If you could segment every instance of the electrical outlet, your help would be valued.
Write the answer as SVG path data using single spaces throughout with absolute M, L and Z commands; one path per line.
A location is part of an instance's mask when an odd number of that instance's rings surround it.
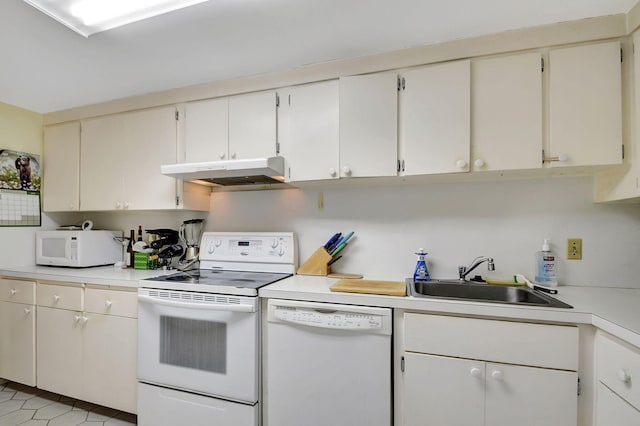
M 568 238 L 567 241 L 567 259 L 574 260 L 582 260 L 582 238 Z

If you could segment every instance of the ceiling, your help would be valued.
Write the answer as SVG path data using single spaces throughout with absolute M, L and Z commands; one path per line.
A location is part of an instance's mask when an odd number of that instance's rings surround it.
M 56 111 L 146 93 L 294 68 L 303 65 L 372 54 L 526 27 L 628 12 L 638 0 L 284 0 L 212 0 L 178 11 L 85 38 L 68 29 L 20 0 L 1 0 L 0 5 L 0 101 L 41 113 Z

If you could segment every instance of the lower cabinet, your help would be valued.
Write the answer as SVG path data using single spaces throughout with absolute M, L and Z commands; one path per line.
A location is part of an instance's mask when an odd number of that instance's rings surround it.
M 37 295 L 37 343 L 38 387 L 47 390 L 135 414 L 137 402 L 136 398 L 137 310 L 137 295 L 135 291 L 88 288 L 61 285 L 39 284 Z
M 402 386 L 401 417 L 404 425 L 490 426 L 568 426 L 577 424 L 577 401 L 578 331 L 576 327 L 548 325 L 419 314 L 404 314 L 404 349 L 401 361 Z
M 635 426 L 640 425 L 640 387 L 633 382 L 640 377 L 640 350 L 599 331 L 596 336 L 595 345 L 596 349 L 595 356 L 597 385 L 596 400 L 596 426 Z
M 35 282 L 0 278 L 0 377 L 9 380 L 30 386 L 36 386 L 36 371 L 35 304 Z

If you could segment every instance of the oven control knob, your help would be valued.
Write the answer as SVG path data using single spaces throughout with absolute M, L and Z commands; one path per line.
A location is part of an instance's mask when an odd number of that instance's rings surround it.
M 277 238 L 274 238 L 271 243 L 271 247 L 274 248 L 276 248 L 279 244 L 279 242 Z
M 219 239 L 215 241 L 215 245 L 216 247 L 220 247 L 222 244 L 222 240 Z
M 284 247 L 281 247 L 278 253 L 279 256 L 284 256 L 285 252 L 285 251 Z

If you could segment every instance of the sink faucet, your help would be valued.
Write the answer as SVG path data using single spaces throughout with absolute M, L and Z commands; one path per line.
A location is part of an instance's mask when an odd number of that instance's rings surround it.
M 481 264 L 487 261 L 487 267 L 489 271 L 494 271 L 495 269 L 493 258 L 489 258 L 484 256 L 479 256 L 474 259 L 469 266 L 459 266 L 458 271 L 459 269 L 459 281 L 466 281 L 466 276 Z

